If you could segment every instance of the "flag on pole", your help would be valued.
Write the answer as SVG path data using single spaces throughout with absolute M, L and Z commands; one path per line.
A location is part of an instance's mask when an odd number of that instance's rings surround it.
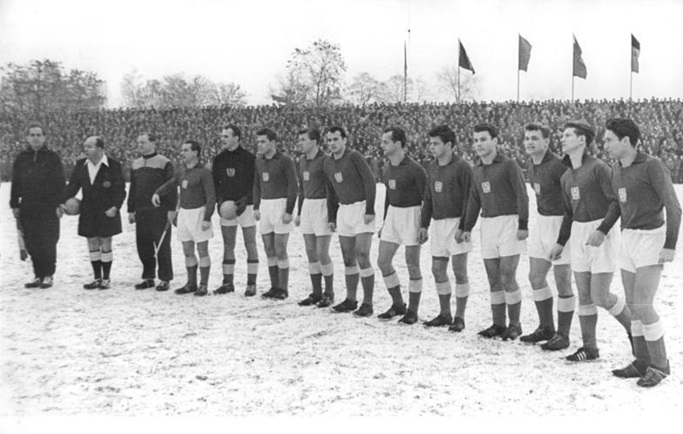
M 519 57 L 518 68 L 520 70 L 527 71 L 528 66 L 530 58 L 531 50 L 532 46 L 526 39 L 519 35 L 519 48 L 518 59 Z
M 463 45 L 459 39 L 459 67 L 469 70 L 470 70 L 474 75 L 475 71 Z
M 587 69 L 585 64 L 581 56 L 582 55 L 582 51 L 574 35 L 573 56 L 573 75 L 581 78 L 586 79 L 587 75 Z
M 639 41 L 631 34 L 631 71 L 634 72 L 639 73 L 639 65 L 640 45 Z

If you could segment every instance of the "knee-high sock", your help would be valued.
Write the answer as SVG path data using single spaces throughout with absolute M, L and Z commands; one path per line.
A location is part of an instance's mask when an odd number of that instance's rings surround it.
M 636 364 L 640 372 L 644 373 L 646 368 L 652 363 L 648 348 L 647 342 L 644 335 L 644 330 L 642 322 L 639 320 L 632 320 L 631 327 L 631 333 L 633 341 L 633 347 L 636 359 Z
M 95 279 L 101 279 L 102 277 L 101 250 L 95 250 L 89 252 L 90 261 L 93 269 Z
M 455 316 L 464 319 L 465 317 L 465 313 L 468 299 L 470 292 L 470 287 L 469 283 L 457 283 L 457 281 L 455 285 L 456 307 L 456 311 Z
M 539 326 L 545 329 L 554 331 L 555 329 L 553 318 L 553 294 L 551 289 L 547 286 L 543 288 L 533 290 L 532 295 L 537 311 L 539 318 Z
M 112 265 L 113 259 L 113 251 L 101 251 L 101 261 L 103 273 L 102 278 L 106 280 L 110 278 L 110 273 Z
M 255 285 L 256 283 L 259 264 L 259 260 L 257 259 L 252 260 L 248 258 L 247 263 L 247 285 Z
M 309 262 L 309 272 L 312 285 L 313 293 L 314 295 L 321 296 L 322 294 L 322 271 L 320 262 Z
M 284 260 L 278 260 L 277 264 L 278 274 L 278 288 L 288 291 L 289 264 L 288 258 Z
M 576 296 L 573 295 L 568 297 L 558 297 L 557 310 L 558 319 L 557 322 L 558 326 L 557 329 L 557 333 L 568 339 L 575 310 Z
M 452 290 L 450 281 L 446 280 L 445 282 L 436 282 L 435 284 L 437 293 L 439 300 L 440 310 L 440 314 L 446 316 L 450 316 L 451 312 L 450 303 Z
M 234 272 L 236 260 L 234 259 L 224 259 L 222 264 L 223 278 L 223 283 L 228 284 L 234 284 Z
M 583 345 L 585 347 L 597 349 L 596 329 L 598 318 L 597 308 L 595 304 L 591 304 L 587 305 L 579 305 L 579 319 L 581 330 Z
M 208 285 L 208 283 L 210 272 L 210 268 L 211 264 L 210 255 L 205 257 L 200 257 L 199 260 L 200 282 L 200 285 Z
M 492 315 L 493 323 L 500 326 L 505 327 L 506 325 L 506 311 L 505 292 L 502 290 L 496 291 L 490 293 Z
M 631 332 L 631 316 L 630 311 L 626 305 L 623 296 L 619 295 L 615 295 L 617 301 L 612 307 L 608 309 L 608 312 L 624 327 L 628 334 L 632 333 Z
M 400 281 L 396 272 L 395 271 L 390 274 L 386 276 L 383 276 L 384 283 L 392 299 L 393 305 L 398 306 L 403 306 L 404 302 L 403 301 L 401 292 Z
M 374 282 L 374 271 L 372 267 L 364 269 L 361 269 L 359 274 L 360 274 L 361 281 L 364 293 L 363 302 L 364 303 L 372 306 L 373 302 Z
M 357 299 L 357 289 L 360 275 L 360 271 L 358 265 L 350 267 L 345 267 L 345 280 L 347 292 L 346 299 L 354 301 Z
M 411 279 L 409 282 L 409 302 L 408 309 L 417 315 L 422 291 L 422 278 L 418 279 Z
M 512 325 L 516 325 L 520 324 L 520 319 L 522 299 L 521 290 L 517 289 L 511 292 L 505 291 L 505 302 L 507 306 L 509 323 Z
M 198 262 L 195 256 L 190 257 L 186 257 L 185 260 L 188 276 L 187 283 L 190 285 L 197 286 L 197 274 Z
M 278 262 L 276 257 L 267 257 L 267 261 L 270 279 L 272 288 L 279 288 L 279 269 L 277 263 Z
M 668 374 L 669 372 L 669 366 L 666 349 L 664 341 L 664 328 L 661 320 L 659 320 L 650 324 L 643 324 L 643 330 L 645 339 L 650 356 L 652 365 L 657 368 Z
M 322 274 L 324 278 L 325 284 L 325 288 L 324 295 L 329 296 L 334 296 L 334 268 L 331 262 L 327 264 L 322 264 L 321 267 Z

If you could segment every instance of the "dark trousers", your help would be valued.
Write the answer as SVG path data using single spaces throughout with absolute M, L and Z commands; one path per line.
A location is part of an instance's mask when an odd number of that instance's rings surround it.
M 167 212 L 162 209 L 144 209 L 136 211 L 135 217 L 136 225 L 136 241 L 138 254 L 143 266 L 142 279 L 154 279 L 156 268 L 158 264 L 158 279 L 170 282 L 173 278 L 173 272 L 171 256 L 171 244 L 172 232 L 170 225 L 168 229 L 157 255 L 155 259 L 155 246 L 159 241 L 166 226 L 167 220 Z
M 20 222 L 23 228 L 25 246 L 27 251 L 31 258 L 35 276 L 39 278 L 42 278 L 54 275 L 56 268 L 57 245 L 60 235 L 60 221 L 56 214 L 56 207 L 51 207 L 47 208 L 33 208 L 29 209 L 23 208 L 20 211 Z

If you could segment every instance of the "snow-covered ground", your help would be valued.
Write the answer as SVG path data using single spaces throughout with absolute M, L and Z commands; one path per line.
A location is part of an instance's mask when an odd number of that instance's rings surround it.
M 124 218 L 124 233 L 115 238 L 111 291 L 84 291 L 80 285 L 92 278 L 85 239 L 76 235 L 77 217 L 63 217 L 55 287 L 48 290 L 28 290 L 22 285 L 33 277 L 30 264 L 19 261 L 14 220 L 8 207 L 9 184 L 0 187 L 0 416 L 15 418 L 58 415 L 121 416 L 256 416 L 267 415 L 400 416 L 422 415 L 445 416 L 502 416 L 678 414 L 683 408 L 683 275 L 681 241 L 675 263 L 666 265 L 656 304 L 665 324 L 672 375 L 656 389 L 642 390 L 632 381 L 613 378 L 609 370 L 632 361 L 625 331 L 603 310 L 597 329 L 602 358 L 594 362 L 571 364 L 561 358 L 581 344 L 577 317 L 573 323 L 571 350 L 549 354 L 536 346 L 478 338 L 476 332 L 490 325 L 489 290 L 479 250 L 478 234 L 474 234 L 475 248 L 469 259 L 471 293 L 464 332 L 455 335 L 444 328 L 428 329 L 421 325 L 404 326 L 375 317 L 391 303 L 376 266 L 375 315 L 362 319 L 313 307 L 301 308 L 296 303 L 310 292 L 305 250 L 299 229 L 290 235 L 290 297 L 285 302 L 243 297 L 246 255 L 238 237 L 237 292 L 232 295 L 199 297 L 133 290 L 142 270 L 135 249 L 134 227 Z M 431 261 L 428 245 L 422 252 L 422 270 L 425 282 L 420 313 L 421 322 L 438 314 L 438 302 L 430 271 Z M 517 277 L 524 294 L 522 321 L 525 333 L 534 330 L 538 321 L 528 285 L 528 258 L 522 257 Z M 221 278 L 222 242 L 218 236 L 210 242 L 212 265 L 210 290 L 219 284 Z M 343 265 L 336 235 L 331 245 L 338 302 L 344 297 Z M 175 288 L 185 280 L 181 247 L 174 238 Z M 268 276 L 260 240 L 259 294 L 268 288 Z M 394 262 L 403 283 L 408 281 L 401 248 Z M 378 213 L 383 209 L 384 189 L 378 184 Z M 618 274 L 612 288 L 623 293 Z M 373 262 L 377 255 L 378 239 L 372 245 Z M 679 198 L 683 203 L 683 188 L 676 186 Z M 219 235 L 217 216 L 213 225 Z

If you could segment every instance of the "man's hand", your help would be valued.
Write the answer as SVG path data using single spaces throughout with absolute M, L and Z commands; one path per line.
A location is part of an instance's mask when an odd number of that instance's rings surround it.
M 61 219 L 64 213 L 64 212 L 60 206 L 57 206 L 55 211 L 58 219 Z
M 554 261 L 558 260 L 561 258 L 564 247 L 564 246 L 561 245 L 556 243 L 551 250 L 549 256 L 549 260 Z
M 364 222 L 365 224 L 369 224 L 375 220 L 375 215 L 373 214 L 365 214 L 364 218 Z
M 152 197 L 151 202 L 152 200 L 152 204 L 156 207 L 159 207 L 161 203 L 159 195 L 155 193 Z
M 288 224 L 292 222 L 293 218 L 291 213 L 284 213 L 282 220 L 283 224 Z
M 461 242 L 469 243 L 471 240 L 471 232 L 467 231 L 463 231 L 462 235 L 461 236 Z
M 417 236 L 417 239 L 419 244 L 423 244 L 429 239 L 428 230 L 427 228 L 419 228 Z
M 518 229 L 516 234 L 517 240 L 522 241 L 527 239 L 528 237 L 528 230 L 526 230 Z
M 460 230 L 462 229 L 457 229 L 455 235 L 455 240 L 457 244 L 464 242 L 463 237 L 464 231 Z
M 586 242 L 586 245 L 595 247 L 599 247 L 604 241 L 605 238 L 605 234 L 597 230 L 591 234 Z
M 254 210 L 254 219 L 257 221 L 259 221 L 261 216 L 260 211 L 261 210 Z
M 211 222 L 209 221 L 202 221 L 201 226 L 202 231 L 206 231 L 210 229 L 211 227 Z
M 111 208 L 106 211 L 105 210 L 105 215 L 108 217 L 112 218 L 116 216 L 117 214 L 118 209 L 115 207 L 111 207 Z
M 132 212 L 128 214 L 128 220 L 130 224 L 134 224 L 135 222 L 135 212 Z
M 167 218 L 168 220 L 173 226 L 177 226 L 177 211 L 173 210 L 167 212 Z
M 659 258 L 659 264 L 663 264 L 667 262 L 671 262 L 674 260 L 675 256 L 675 250 L 673 249 L 663 248 L 660 253 Z
M 336 230 L 336 223 L 332 222 L 328 222 L 328 226 L 332 232 L 335 232 Z
M 296 227 L 300 226 L 300 221 L 301 219 L 299 215 L 297 215 L 294 220 L 294 223 Z

